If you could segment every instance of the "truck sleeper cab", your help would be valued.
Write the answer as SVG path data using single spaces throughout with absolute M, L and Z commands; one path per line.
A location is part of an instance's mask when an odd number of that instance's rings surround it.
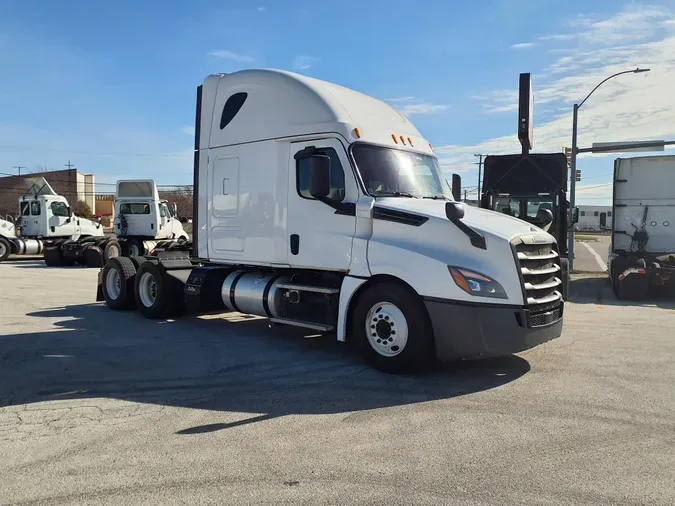
M 195 201 L 192 257 L 160 254 L 156 260 L 112 259 L 100 272 L 98 299 L 117 309 L 136 307 L 147 317 L 158 318 L 187 309 L 200 311 L 221 308 L 269 317 L 270 321 L 336 333 L 337 340 L 354 342 L 369 364 L 383 371 L 400 372 L 421 368 L 434 358 L 442 360 L 511 354 L 560 336 L 563 312 L 559 258 L 554 238 L 538 228 L 503 214 L 467 207 L 455 201 L 431 147 L 408 119 L 384 102 L 330 83 L 278 70 L 250 70 L 209 76 L 198 89 L 194 179 Z

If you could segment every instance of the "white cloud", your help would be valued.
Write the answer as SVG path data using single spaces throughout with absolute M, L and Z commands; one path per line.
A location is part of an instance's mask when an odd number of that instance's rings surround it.
M 414 104 L 407 104 L 399 109 L 402 114 L 408 117 L 417 114 L 432 114 L 446 110 L 449 106 L 440 104 L 420 103 Z
M 534 122 L 534 152 L 553 152 L 571 144 L 572 105 L 579 102 L 602 80 L 615 73 L 640 67 L 652 68 L 650 73 L 622 75 L 603 84 L 583 106 L 579 112 L 579 147 L 589 146 L 594 142 L 600 142 L 675 138 L 675 95 L 672 91 L 675 80 L 675 16 L 661 7 L 629 8 L 603 20 L 592 17 L 587 21 L 577 17 L 571 25 L 578 31 L 564 35 L 567 40 L 573 40 L 568 54 L 555 58 L 542 73 L 533 78 L 535 111 Z M 520 147 L 515 131 L 507 131 L 505 135 L 480 141 L 470 145 L 449 145 L 434 147 L 444 165 L 465 164 L 473 160 L 473 153 L 499 154 L 520 152 Z M 496 90 L 472 96 L 481 102 L 486 112 L 516 114 L 518 97 L 516 89 Z M 547 104 L 546 109 L 551 114 L 545 122 L 537 123 L 541 118 L 542 104 Z M 590 156 L 616 157 L 621 155 L 613 153 L 605 155 L 581 155 Z M 615 29 L 608 40 L 602 37 Z M 577 44 L 575 39 L 584 39 L 584 44 Z M 616 44 L 608 44 L 606 40 L 620 41 Z
M 263 6 L 259 6 L 258 8 L 257 6 L 257 11 L 259 12 L 263 12 L 267 9 Z
M 413 96 L 401 96 L 403 97 L 386 98 L 382 100 L 389 103 L 405 116 L 409 117 L 413 115 L 426 114 L 434 114 L 448 109 L 449 105 L 439 104 L 434 104 L 424 101 Z
M 532 42 L 526 42 L 524 43 L 517 43 L 510 46 L 511 49 L 527 49 L 532 48 L 536 46 L 536 43 Z
M 253 62 L 254 58 L 248 55 L 236 53 L 232 51 L 228 50 L 216 50 L 209 53 L 207 53 L 211 56 L 224 59 L 228 59 L 240 62 Z
M 195 126 L 183 126 L 181 129 L 182 132 L 188 135 L 194 136 L 195 134 Z
M 406 102 L 410 102 L 415 100 L 415 97 L 411 96 L 405 96 L 401 97 L 389 98 L 383 99 L 387 102 L 396 103 Z
M 308 69 L 315 63 L 320 59 L 309 55 L 304 54 L 300 54 L 295 56 L 292 65 L 293 69 L 298 70 L 304 70 Z

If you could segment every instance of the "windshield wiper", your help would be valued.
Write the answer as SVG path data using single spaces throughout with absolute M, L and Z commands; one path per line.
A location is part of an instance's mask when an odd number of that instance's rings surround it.
M 425 199 L 442 200 L 450 200 L 447 196 L 443 195 L 435 195 L 431 196 L 424 196 L 421 198 Z
M 379 190 L 374 192 L 373 193 L 374 196 L 384 196 L 399 197 L 418 198 L 420 198 L 408 192 L 392 191 Z

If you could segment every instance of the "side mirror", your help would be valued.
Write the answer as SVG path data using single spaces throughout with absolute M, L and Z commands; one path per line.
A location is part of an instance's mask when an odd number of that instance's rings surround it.
M 572 224 L 574 224 L 578 223 L 579 219 L 579 209 L 578 207 L 574 207 L 571 211 L 571 220 Z
M 325 155 L 313 155 L 309 157 L 310 171 L 310 194 L 317 199 L 320 200 L 327 198 L 330 192 L 330 158 Z
M 447 218 L 451 221 L 456 221 L 461 220 L 464 216 L 464 208 L 462 204 L 457 202 L 447 202 L 445 208 Z
M 461 176 L 458 174 L 452 174 L 452 193 L 454 200 L 459 202 L 461 199 Z
M 177 217 L 178 215 L 177 209 L 177 205 L 174 201 L 171 206 L 171 212 L 173 217 Z
M 554 218 L 552 213 L 551 210 L 544 208 L 540 208 L 537 213 L 537 220 L 538 220 L 544 223 L 544 225 L 548 225 L 552 223 Z

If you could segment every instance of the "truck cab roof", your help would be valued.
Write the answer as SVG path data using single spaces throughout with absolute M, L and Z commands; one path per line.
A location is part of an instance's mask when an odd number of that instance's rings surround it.
M 402 114 L 387 103 L 353 90 L 331 83 L 287 71 L 272 69 L 248 69 L 229 74 L 213 74 L 206 77 L 203 83 L 203 110 L 213 110 L 213 115 L 205 114 L 201 117 L 199 149 L 328 132 L 339 133 L 350 142 L 360 140 L 388 146 L 394 144 L 401 148 L 408 148 L 431 154 L 431 147 L 413 124 Z

